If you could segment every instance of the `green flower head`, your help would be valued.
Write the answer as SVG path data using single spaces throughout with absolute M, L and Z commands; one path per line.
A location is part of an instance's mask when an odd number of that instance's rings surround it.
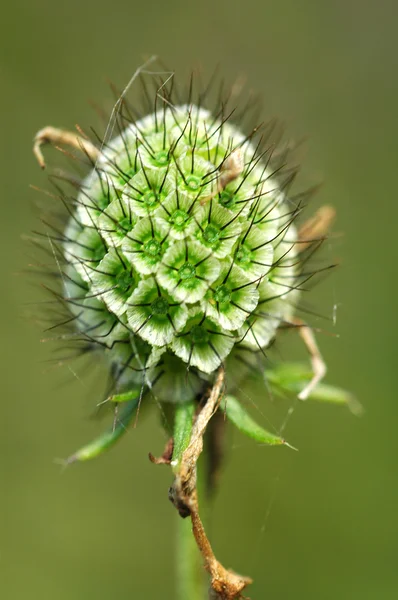
M 213 373 L 228 359 L 228 364 L 238 364 L 235 358 L 249 352 L 262 354 L 272 342 L 279 327 L 287 324 L 295 311 L 299 297 L 298 288 L 303 279 L 298 236 L 294 221 L 300 207 L 289 197 L 281 166 L 274 157 L 274 149 L 267 138 L 261 139 L 255 129 L 244 131 L 241 113 L 227 109 L 222 98 L 210 107 L 202 94 L 188 90 L 184 100 L 178 102 L 172 87 L 165 82 L 148 112 L 140 115 L 124 99 L 115 112 L 102 142 L 96 146 L 91 142 L 78 141 L 92 161 L 90 170 L 68 202 L 69 219 L 62 235 L 56 241 L 63 273 L 64 300 L 77 336 L 86 336 L 93 348 L 104 349 L 115 378 L 115 390 L 136 383 L 139 372 L 142 385 L 149 387 L 159 378 L 179 386 L 178 398 L 190 372 L 191 384 L 186 385 L 187 400 L 200 392 Z M 234 377 L 238 379 L 240 370 L 235 368 Z

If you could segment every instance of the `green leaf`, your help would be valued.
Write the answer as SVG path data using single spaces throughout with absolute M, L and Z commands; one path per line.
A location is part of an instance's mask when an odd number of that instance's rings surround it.
M 286 364 L 277 365 L 272 368 L 267 369 L 265 375 L 274 393 L 281 395 L 288 393 L 298 395 L 311 379 L 313 374 L 308 365 L 301 363 L 284 363 Z M 355 397 L 349 392 L 341 388 L 324 383 L 319 383 L 313 391 L 308 395 L 308 400 L 323 402 L 347 406 L 353 414 L 360 415 L 363 411 L 362 407 Z
M 260 443 L 268 445 L 288 445 L 284 439 L 268 431 L 256 423 L 250 415 L 246 411 L 237 399 L 231 395 L 227 395 L 223 400 L 221 406 L 229 420 L 244 434 Z
M 65 460 L 63 464 L 68 465 L 75 462 L 82 462 L 90 460 L 102 454 L 114 446 L 117 441 L 126 433 L 130 424 L 131 423 L 139 403 L 139 394 L 136 398 L 126 403 L 118 418 L 115 426 L 88 444 L 84 446 Z
M 195 407 L 195 402 L 188 402 L 177 405 L 176 406 L 174 418 L 174 430 L 173 435 L 174 443 L 172 463 L 173 467 L 177 469 L 183 453 L 187 447 L 190 441 Z
M 122 393 L 113 395 L 108 397 L 105 401 L 106 402 L 111 402 L 116 404 L 121 403 L 125 403 L 134 400 L 138 397 L 140 393 L 140 389 L 132 389 L 132 390 Z

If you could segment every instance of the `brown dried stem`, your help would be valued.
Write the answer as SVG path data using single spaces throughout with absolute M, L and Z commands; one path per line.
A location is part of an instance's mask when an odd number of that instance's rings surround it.
M 221 165 L 217 174 L 215 190 L 209 195 L 201 199 L 200 203 L 203 205 L 215 197 L 218 193 L 222 192 L 227 185 L 241 175 L 244 169 L 244 161 L 242 152 L 240 148 L 237 148 L 231 152 Z
M 69 146 L 83 152 L 94 162 L 98 159 L 100 152 L 98 148 L 89 140 L 82 136 L 82 132 L 80 128 L 78 128 L 80 134 L 48 126 L 39 131 L 34 138 L 34 144 L 33 151 L 38 161 L 41 168 L 44 169 L 46 165 L 43 154 L 40 147 L 45 144 L 51 144 L 55 146 L 62 145 Z
M 211 577 L 211 587 L 216 596 L 223 600 L 234 600 L 240 598 L 243 590 L 252 580 L 247 577 L 241 576 L 227 569 L 216 559 L 199 514 L 196 467 L 198 459 L 203 449 L 203 437 L 208 423 L 217 410 L 223 396 L 225 375 L 224 370 L 220 369 L 213 387 L 205 404 L 197 416 L 193 426 L 190 441 L 175 468 L 176 476 L 170 491 L 170 498 L 182 517 L 191 516 L 193 534 Z
M 299 230 L 298 235 L 298 240 L 296 243 L 297 247 L 296 248 L 297 252 L 301 253 L 315 242 L 324 240 L 325 239 L 332 224 L 335 218 L 336 212 L 333 207 L 326 205 L 318 209 L 313 217 L 312 217 L 303 224 Z

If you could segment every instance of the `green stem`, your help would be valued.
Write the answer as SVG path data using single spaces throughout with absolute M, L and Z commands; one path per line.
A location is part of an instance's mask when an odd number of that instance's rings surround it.
M 177 600 L 204 600 L 207 596 L 205 574 L 202 558 L 196 544 L 192 531 L 192 525 L 190 517 L 183 519 L 177 512 L 176 561 L 177 569 L 176 573 L 177 577 Z M 193 417 L 195 410 L 195 404 L 193 402 L 181 404 L 176 406 L 174 419 L 174 436 L 173 468 L 177 473 L 182 455 L 189 443 L 191 434 Z M 201 490 L 202 486 L 198 480 L 198 486 Z
M 177 512 L 177 550 L 176 554 L 177 566 L 177 600 L 206 600 L 205 574 L 202 558 L 196 544 L 192 531 L 191 518 L 182 519 Z

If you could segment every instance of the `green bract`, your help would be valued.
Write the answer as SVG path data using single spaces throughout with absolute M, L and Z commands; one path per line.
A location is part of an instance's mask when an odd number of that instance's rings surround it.
M 169 384 L 156 392 L 165 400 L 175 401 L 190 400 L 228 356 L 232 358 L 243 350 L 262 351 L 271 343 L 278 327 L 292 315 L 297 301 L 298 261 L 295 241 L 297 237 L 292 217 L 293 212 L 276 176 L 256 145 L 225 118 L 218 118 L 203 108 L 191 104 L 164 108 L 161 113 L 155 113 L 127 125 L 124 131 L 102 147 L 94 167 L 82 184 L 64 237 L 63 254 L 67 264 L 64 280 L 65 294 L 79 331 L 104 350 L 117 376 L 117 388 L 125 388 L 143 381 L 152 387 L 161 374 Z

